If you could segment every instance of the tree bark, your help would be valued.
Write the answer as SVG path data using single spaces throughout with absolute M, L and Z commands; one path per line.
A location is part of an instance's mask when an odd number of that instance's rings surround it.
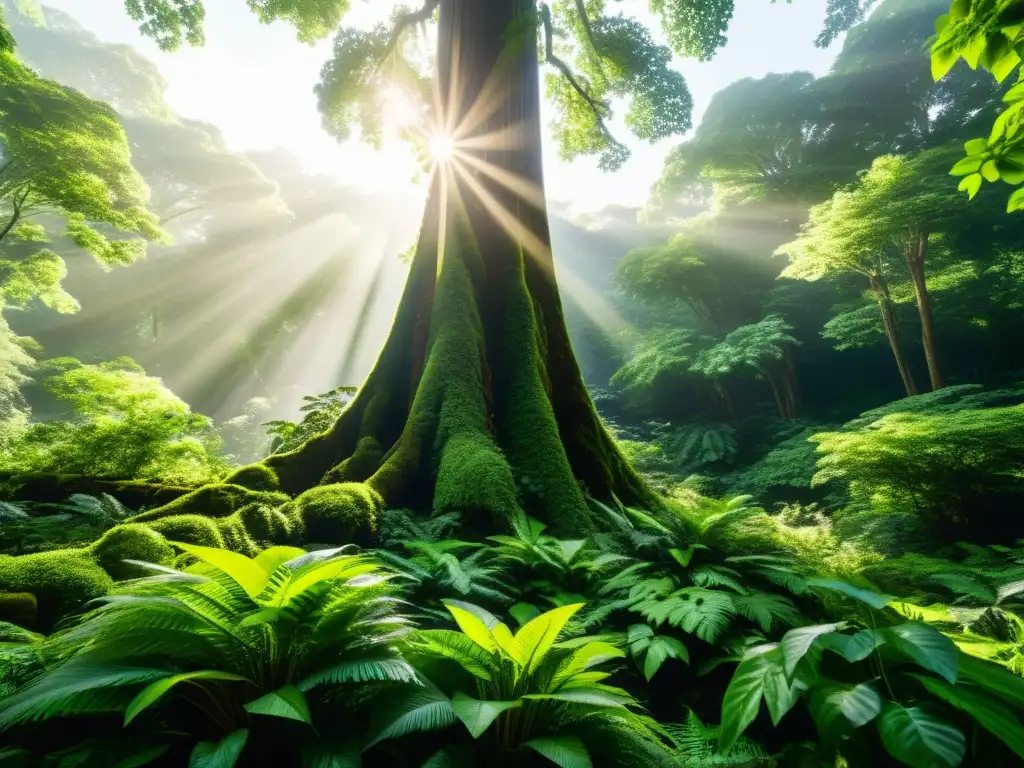
M 593 407 L 569 342 L 554 272 L 541 165 L 540 93 L 534 0 L 443 0 L 439 8 L 438 81 L 443 124 L 453 128 L 457 155 L 434 172 L 416 252 L 389 338 L 363 386 L 332 428 L 293 451 L 266 459 L 285 493 L 296 495 L 322 484 L 362 482 L 378 495 L 385 506 L 443 512 L 460 511 L 469 525 L 488 531 L 505 525 L 509 516 L 523 510 L 548 524 L 556 535 L 575 535 L 592 527 L 585 496 L 633 505 L 657 505 L 657 499 L 622 458 Z M 228 482 L 246 484 L 238 476 Z
M 907 395 L 912 396 L 918 394 L 917 388 L 912 374 L 907 365 L 903 353 L 893 305 L 887 284 L 883 278 L 876 276 L 870 276 L 871 287 L 876 296 L 882 316 L 884 330 L 892 351 Z
M 937 390 L 943 387 L 935 340 L 934 326 L 929 294 L 927 288 L 924 268 L 928 244 L 928 234 L 921 230 L 915 230 L 911 234 L 904 249 L 904 256 L 914 285 L 915 297 L 922 328 L 922 339 L 932 390 Z

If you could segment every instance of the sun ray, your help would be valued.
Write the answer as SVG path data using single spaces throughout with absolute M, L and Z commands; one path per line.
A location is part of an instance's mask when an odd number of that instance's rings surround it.
M 458 144 L 454 152 L 455 159 L 469 165 L 498 183 L 531 205 L 537 208 L 543 208 L 546 203 L 543 190 L 536 183 L 487 161 L 462 151 L 462 145 Z

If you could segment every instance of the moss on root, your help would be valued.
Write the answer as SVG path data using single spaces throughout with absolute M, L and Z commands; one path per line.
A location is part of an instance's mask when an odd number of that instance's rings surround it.
M 260 503 L 272 506 L 279 506 L 289 501 L 289 497 L 283 493 L 257 490 L 230 483 L 221 483 L 204 486 L 161 507 L 141 513 L 132 517 L 132 522 L 150 522 L 173 516 L 198 514 L 213 518 L 230 516 L 244 506 L 253 503 Z
M 28 501 L 54 503 L 64 502 L 71 495 L 80 493 L 97 496 L 104 493 L 113 496 L 130 509 L 163 505 L 189 493 L 193 488 L 150 483 L 142 481 L 110 480 L 74 475 L 38 474 L 0 475 L 0 498 Z
M 377 517 L 383 506 L 382 498 L 368 485 L 361 483 L 341 483 L 315 487 L 298 496 L 290 508 L 289 518 L 295 521 L 292 525 L 301 526 L 304 541 L 324 544 L 371 543 L 377 531 Z
M 106 594 L 113 585 L 113 579 L 86 549 L 68 549 L 17 556 L 0 556 L 0 591 L 11 593 L 25 592 L 34 595 L 38 604 L 37 630 L 50 632 L 60 619 L 79 611 L 86 602 Z
M 354 453 L 327 473 L 322 480 L 324 484 L 351 482 L 362 482 L 368 479 L 381 465 L 384 453 L 376 438 L 368 436 L 359 440 Z
M 120 580 L 139 577 L 147 572 L 143 569 L 123 561 L 133 560 L 159 564 L 169 564 L 173 559 L 175 552 L 162 535 L 149 526 L 130 523 L 113 527 L 87 549 L 106 572 L 115 580 Z
M 226 484 L 240 486 L 257 491 L 266 491 L 271 492 L 280 490 L 280 482 L 275 472 L 265 464 L 255 463 L 240 468 L 231 473 L 222 481 Z

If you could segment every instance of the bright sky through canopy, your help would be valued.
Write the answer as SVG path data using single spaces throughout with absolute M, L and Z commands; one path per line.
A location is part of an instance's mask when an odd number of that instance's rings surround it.
M 230 148 L 240 151 L 284 147 L 300 158 L 310 171 L 336 174 L 345 183 L 418 199 L 422 194 L 411 181 L 414 164 L 414 152 L 397 141 L 389 142 L 380 153 L 353 140 L 341 146 L 321 130 L 313 87 L 332 46 L 329 38 L 312 47 L 296 42 L 294 30 L 285 24 L 261 25 L 242 0 L 221 0 L 207 4 L 207 42 L 204 48 L 186 48 L 170 54 L 160 52 L 150 40 L 142 37 L 124 11 L 123 0 L 46 0 L 44 4 L 66 11 L 102 39 L 132 45 L 156 62 L 168 85 L 167 101 L 182 116 L 209 121 L 220 127 Z M 826 72 L 842 41 L 823 51 L 812 44 L 824 20 L 825 0 L 796 0 L 791 4 L 761 0 L 742 0 L 730 25 L 728 44 L 708 63 L 677 59 L 674 66 L 685 75 L 694 103 L 694 126 L 714 93 L 738 78 L 762 76 L 770 72 L 809 71 L 817 75 Z M 652 145 L 634 140 L 621 122 L 613 121 L 610 128 L 634 151 L 630 161 L 617 174 L 599 171 L 596 157 L 565 163 L 558 159 L 552 142 L 545 149 L 545 174 L 549 200 L 568 203 L 575 212 L 595 211 L 609 205 L 641 206 L 645 201 L 651 184 L 659 177 L 666 153 L 680 141 L 676 136 Z M 345 23 L 362 26 L 387 18 L 395 3 L 355 1 Z M 647 15 L 645 0 L 623 0 L 624 10 L 641 9 L 638 13 L 658 37 L 658 23 Z M 396 102 L 396 113 L 405 108 Z

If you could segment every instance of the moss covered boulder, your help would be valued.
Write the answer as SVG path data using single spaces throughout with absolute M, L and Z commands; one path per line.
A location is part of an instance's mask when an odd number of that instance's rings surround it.
M 150 528 L 159 533 L 169 541 L 181 542 L 210 547 L 224 548 L 225 543 L 216 520 L 196 514 L 183 514 L 159 519 L 147 524 Z
M 383 506 L 382 498 L 372 489 L 364 483 L 338 483 L 315 487 L 298 496 L 288 510 L 294 532 L 306 542 L 333 544 L 357 543 L 362 544 L 371 544 L 377 532 L 377 517 Z M 301 534 L 296 529 L 301 528 Z
M 44 632 L 50 632 L 60 619 L 81 610 L 85 603 L 107 593 L 113 585 L 113 580 L 87 549 L 64 549 L 19 556 L 0 556 L 0 592 L 33 594 L 38 604 L 37 629 Z
M 144 576 L 147 571 L 124 561 L 131 560 L 160 564 L 167 564 L 172 562 L 175 552 L 164 536 L 150 527 L 142 524 L 124 524 L 111 529 L 87 549 L 110 576 L 116 580 L 120 580 Z

